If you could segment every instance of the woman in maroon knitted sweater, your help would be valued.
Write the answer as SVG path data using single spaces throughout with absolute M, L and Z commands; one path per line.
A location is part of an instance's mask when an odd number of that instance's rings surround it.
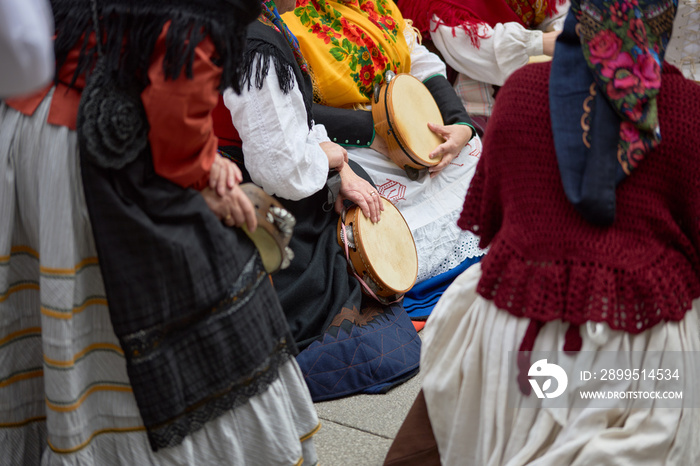
M 462 274 L 448 289 L 426 324 L 421 361 L 425 406 L 443 465 L 700 464 L 700 446 L 696 436 L 700 425 L 700 403 L 696 394 L 700 364 L 700 165 L 696 159 L 700 142 L 700 86 L 685 79 L 678 70 L 662 61 L 678 2 L 671 0 L 574 0 L 552 62 L 527 66 L 515 73 L 502 87 L 484 143 L 484 152 L 468 191 L 459 225 L 481 236 L 481 247 L 490 247 L 485 259 Z M 412 420 L 410 414 L 386 462 L 394 465 L 402 437 Z

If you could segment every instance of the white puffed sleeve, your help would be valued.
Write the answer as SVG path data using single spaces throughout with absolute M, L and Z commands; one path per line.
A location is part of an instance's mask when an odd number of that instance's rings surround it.
M 249 89 L 245 86 L 240 96 L 228 88 L 224 93 L 224 103 L 231 113 L 232 121 L 242 140 L 242 149 L 245 156 L 245 165 L 253 181 L 270 194 L 292 200 L 302 199 L 322 189 L 325 184 L 329 170 L 328 158 L 318 144 L 329 140 L 324 125 L 315 125 L 309 131 L 306 111 L 298 84 L 287 94 L 282 93 L 274 66 L 270 66 L 262 88 L 258 90 L 254 85 Z M 256 76 L 256 70 L 252 70 L 252 76 Z
M 19 95 L 31 92 L 50 82 L 53 75 L 55 62 L 53 44 L 54 25 L 49 4 L 46 0 L 1 0 L 0 8 L 0 98 Z
M 408 44 L 410 52 L 411 62 L 410 74 L 421 81 L 423 81 L 435 75 L 439 75 L 446 76 L 446 67 L 444 62 L 435 54 L 431 52 L 424 46 L 418 42 L 418 36 L 410 25 L 406 24 L 404 31 L 404 36 Z
M 457 71 L 466 75 L 475 80 L 501 86 L 512 73 L 527 63 L 530 56 L 542 55 L 543 51 L 542 42 L 542 31 L 526 29 L 517 23 L 499 24 L 492 28 L 485 24 L 480 24 L 478 46 L 474 46 L 469 35 L 461 28 L 454 28 L 455 36 L 453 36 L 453 28 L 448 26 L 438 26 L 431 36 L 436 47 L 441 53 L 448 64 Z M 436 27 L 433 20 L 430 27 Z
M 492 28 L 486 24 L 479 25 L 479 38 L 477 47 L 473 44 L 470 36 L 461 28 L 442 25 L 438 26 L 439 19 L 434 16 L 431 25 L 431 38 L 447 63 L 457 71 L 477 81 L 495 85 L 502 85 L 509 76 L 518 69 L 528 63 L 529 58 L 543 54 L 542 34 L 546 30 L 561 30 L 569 7 L 568 3 L 558 7 L 557 14 L 544 20 L 536 29 L 527 29 L 518 23 L 513 22 L 497 24 Z

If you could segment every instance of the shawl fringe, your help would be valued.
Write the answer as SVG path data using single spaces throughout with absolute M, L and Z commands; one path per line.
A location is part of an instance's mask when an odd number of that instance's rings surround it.
M 239 83 L 241 88 L 247 85 L 249 90 L 253 85 L 259 89 L 262 88 L 265 79 L 270 70 L 270 63 L 273 61 L 278 78 L 280 89 L 287 95 L 297 83 L 302 94 L 307 116 L 307 123 L 310 129 L 313 125 L 313 118 L 312 103 L 313 95 L 311 79 L 308 73 L 301 69 L 293 49 L 284 35 L 276 28 L 257 20 L 248 29 L 247 47 L 242 61 L 241 72 L 242 79 Z M 255 67 L 257 72 L 252 73 Z
M 246 50 L 244 54 L 241 68 L 240 87 L 243 88 L 247 86 L 248 91 L 253 86 L 258 89 L 262 89 L 265 79 L 269 72 L 270 64 L 274 63 L 276 73 L 278 77 L 281 91 L 286 94 L 290 92 L 294 87 L 296 80 L 293 66 L 288 61 L 284 53 L 277 47 L 271 44 L 260 41 L 255 41 L 255 45 Z
M 452 27 L 452 34 L 454 38 L 456 28 L 461 28 L 467 35 L 470 39 L 473 46 L 479 49 L 479 40 L 484 39 L 489 37 L 488 31 L 484 29 L 485 22 L 469 11 L 455 9 L 451 4 L 438 2 L 431 11 L 431 14 L 425 27 L 431 32 L 436 31 L 438 27 L 444 25 Z M 430 25 L 430 19 L 434 14 L 440 19 L 435 24 L 433 28 L 429 29 Z
M 246 26 L 256 18 L 261 9 L 260 3 L 253 0 L 213 0 L 193 2 L 185 0 L 113 0 L 99 2 L 99 25 L 107 67 L 116 73 L 117 78 L 122 84 L 136 78 L 147 85 L 147 72 L 156 42 L 166 23 L 171 22 L 166 39 L 166 52 L 163 70 L 167 79 L 177 79 L 183 72 L 191 79 L 195 48 L 207 36 L 212 40 L 219 55 L 217 64 L 223 68 L 220 90 L 231 87 L 239 91 L 239 60 L 245 45 Z M 51 0 L 57 32 L 55 46 L 58 70 L 65 61 L 68 54 L 80 40 L 95 32 L 90 0 Z M 74 85 L 78 76 L 90 72 L 97 59 L 97 47 L 88 47 L 87 41 L 83 41 L 77 69 L 70 84 Z

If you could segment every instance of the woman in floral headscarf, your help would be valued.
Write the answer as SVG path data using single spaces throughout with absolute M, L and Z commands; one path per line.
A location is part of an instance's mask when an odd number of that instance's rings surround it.
M 325 126 L 331 139 L 347 148 L 350 159 L 358 163 L 370 176 L 383 196 L 387 198 L 401 211 L 413 234 L 418 254 L 418 286 L 411 291 L 404 302 L 412 318 L 425 320 L 438 296 L 461 269 L 479 260 L 484 252 L 478 248 L 476 236 L 457 228 L 456 220 L 477 160 L 480 154 L 481 142 L 474 129 L 469 115 L 447 80 L 445 63 L 420 44 L 417 36 L 392 0 L 309 0 L 297 3 L 297 9 L 282 16 L 297 38 L 312 74 L 314 87 L 314 119 Z M 424 83 L 440 108 L 444 125 L 434 125 L 430 128 L 446 140 L 429 155 L 442 157 L 440 164 L 418 173 L 414 179 L 387 157 L 386 143 L 376 134 L 370 109 L 375 85 L 384 84 L 386 71 L 410 74 Z
M 679 70 L 663 62 L 677 7 L 676 0 L 573 0 L 552 62 L 531 65 L 515 72 L 502 89 L 484 143 L 484 152 L 466 198 L 459 225 L 478 234 L 489 251 L 481 263 L 464 272 L 446 292 L 426 325 L 421 361 L 424 383 L 413 413 L 423 413 L 423 424 L 410 414 L 405 425 L 431 426 L 442 464 L 515 465 L 700 464 L 697 430 L 700 420 L 697 393 L 700 341 L 700 166 L 697 162 L 700 86 L 684 78 Z M 403 434 L 399 434 L 388 464 L 405 464 L 400 460 Z
M 420 340 L 401 302 L 382 304 L 363 295 L 361 282 L 348 270 L 346 254 L 337 241 L 337 227 L 344 201 L 358 205 L 366 217 L 375 222 L 381 217 L 382 205 L 377 191 L 361 168 L 347 161 L 347 150 L 329 139 L 324 126 L 315 121 L 313 110 L 313 89 L 307 62 L 301 54 L 296 38 L 278 15 L 294 8 L 294 0 L 277 0 L 263 3 L 263 13 L 248 31 L 242 70 L 244 78 L 240 95 L 229 89 L 225 90 L 214 113 L 214 129 L 220 140 L 221 150 L 239 162 L 243 169 L 243 174 L 279 200 L 297 218 L 294 233 L 289 246 L 295 254 L 288 267 L 275 273 L 273 280 L 293 336 L 300 350 L 297 359 L 314 400 L 320 401 L 361 392 L 374 392 L 388 389 L 417 373 L 420 351 Z M 397 351 L 403 355 L 399 358 L 391 356 Z
M 486 128 L 487 121 L 492 112 L 497 86 L 501 86 L 512 73 L 529 62 L 552 56 L 555 40 L 563 24 L 568 6 L 568 0 L 398 0 L 398 5 L 405 17 L 412 19 L 425 38 L 430 38 L 448 65 L 458 72 L 454 85 L 457 93 L 476 122 Z

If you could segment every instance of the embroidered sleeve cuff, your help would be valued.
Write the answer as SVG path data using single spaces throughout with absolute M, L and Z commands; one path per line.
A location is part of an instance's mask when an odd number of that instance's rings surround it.
M 477 130 L 474 125 L 464 122 L 459 122 L 454 124 L 460 125 L 464 125 L 469 126 L 472 130 L 472 134 L 468 142 L 470 142 L 477 134 Z
M 527 53 L 529 57 L 543 55 L 543 32 L 538 30 L 532 30 L 528 31 L 529 35 L 527 46 Z

